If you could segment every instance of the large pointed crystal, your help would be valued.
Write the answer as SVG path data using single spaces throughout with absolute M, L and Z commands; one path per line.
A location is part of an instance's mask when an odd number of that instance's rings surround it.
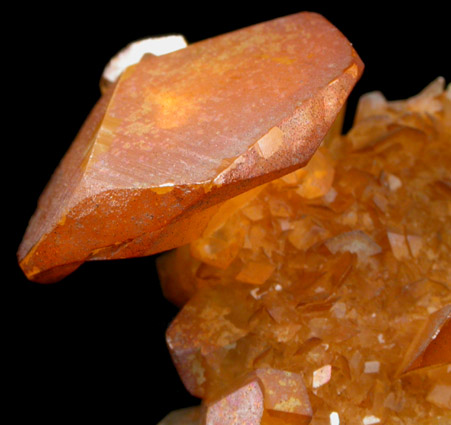
M 110 86 L 94 108 L 42 195 L 18 252 L 20 264 L 28 278 L 40 282 L 51 282 L 61 279 L 87 260 L 124 258 L 149 255 L 187 243 L 200 235 L 219 203 L 306 164 L 329 129 L 362 71 L 363 65 L 351 45 L 341 33 L 323 17 L 313 13 L 300 13 L 250 27 L 200 42 L 178 51 L 159 57 L 147 55 L 137 64 L 127 68 L 116 83 Z

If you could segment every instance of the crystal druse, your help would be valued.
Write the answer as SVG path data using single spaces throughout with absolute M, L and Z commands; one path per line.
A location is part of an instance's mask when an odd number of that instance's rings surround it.
M 176 367 L 187 391 L 203 400 L 191 424 L 308 424 L 314 425 L 361 424 L 441 425 L 451 423 L 451 149 L 451 86 L 445 92 L 443 78 L 438 78 L 420 94 L 405 101 L 387 102 L 380 92 L 372 92 L 360 99 L 353 129 L 344 136 L 327 137 L 306 167 L 250 191 L 224 203 L 201 238 L 157 258 L 164 296 L 182 308 L 167 331 L 167 342 Z

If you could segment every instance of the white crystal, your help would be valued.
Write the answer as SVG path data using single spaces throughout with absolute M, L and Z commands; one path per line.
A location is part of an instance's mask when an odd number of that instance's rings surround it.
M 326 203 L 333 203 L 337 195 L 337 192 L 332 186 L 331 189 L 325 194 L 323 198 Z
M 265 291 L 261 293 L 259 292 L 261 288 L 255 288 L 251 290 L 250 293 L 253 298 L 257 300 L 259 299 L 266 294 L 267 294 L 267 291 Z
M 330 381 L 331 377 L 331 373 L 332 369 L 331 365 L 326 365 L 318 369 L 313 372 L 313 385 L 312 383 L 313 388 L 317 388 L 325 384 Z
M 112 58 L 104 69 L 102 77 L 109 82 L 115 82 L 125 69 L 132 65 L 137 63 L 140 61 L 144 54 L 149 53 L 158 56 L 170 53 L 183 48 L 187 47 L 187 43 L 185 39 L 182 35 L 168 35 L 170 36 L 154 37 L 145 39 L 131 43 L 121 50 Z
M 340 423 L 340 421 L 339 416 L 337 412 L 332 412 L 330 415 L 330 425 L 339 425 Z
M 364 365 L 364 373 L 368 374 L 377 373 L 379 372 L 380 368 L 380 362 L 378 361 L 366 361 Z
M 334 304 L 335 305 L 331 308 L 331 312 L 335 317 L 340 318 L 344 318 L 346 314 L 346 304 L 342 302 L 338 302 Z
M 390 191 L 394 191 L 393 192 L 400 188 L 402 186 L 402 182 L 396 175 L 392 174 L 388 174 L 387 180 Z
M 371 416 L 365 416 L 363 419 L 363 424 L 366 425 L 370 425 L 378 423 L 380 423 L 380 418 L 377 417 L 373 415 L 369 415 Z

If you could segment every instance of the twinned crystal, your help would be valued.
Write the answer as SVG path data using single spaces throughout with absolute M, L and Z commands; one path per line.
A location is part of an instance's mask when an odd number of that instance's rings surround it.
M 187 390 L 203 400 L 196 424 L 299 424 L 326 425 L 348 424 L 441 425 L 451 422 L 451 88 L 444 90 L 444 79 L 439 78 L 418 95 L 405 101 L 388 102 L 378 91 L 364 96 L 359 103 L 353 128 L 344 136 L 328 137 L 306 167 L 243 194 L 222 204 L 199 239 L 157 258 L 164 295 L 182 309 L 167 330 L 167 342 L 176 367 Z

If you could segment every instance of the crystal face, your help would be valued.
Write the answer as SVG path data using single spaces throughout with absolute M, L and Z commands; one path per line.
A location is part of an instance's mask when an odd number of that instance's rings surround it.
M 438 78 L 418 95 L 405 101 L 389 102 L 378 92 L 362 96 L 353 127 L 347 135 L 327 138 L 307 167 L 273 181 L 224 203 L 210 222 L 201 238 L 159 257 L 158 266 L 164 295 L 182 308 L 167 331 L 167 342 L 176 367 L 188 391 L 203 400 L 199 423 L 236 424 L 226 412 L 233 403 L 235 410 L 252 412 L 242 423 L 277 424 L 309 423 L 314 425 L 347 424 L 443 424 L 451 422 L 451 200 L 451 86 L 445 92 L 443 78 Z M 291 394 L 283 384 L 266 387 L 261 372 L 270 375 L 294 376 Z M 297 419 L 289 411 L 270 408 L 278 403 L 300 409 Z M 268 402 L 266 389 L 277 402 Z M 208 413 L 215 410 L 214 421 Z
M 362 63 L 351 45 L 341 33 L 323 17 L 313 13 L 300 13 L 260 24 L 197 43 L 163 56 L 145 55 L 138 64 L 128 67 L 116 83 L 109 85 L 87 120 L 41 197 L 18 252 L 20 265 L 29 279 L 44 283 L 59 280 L 87 260 L 127 258 L 148 255 L 186 244 L 201 235 L 219 203 L 305 165 L 332 124 L 363 69 Z M 315 191 L 323 191 L 329 182 L 325 181 Z

